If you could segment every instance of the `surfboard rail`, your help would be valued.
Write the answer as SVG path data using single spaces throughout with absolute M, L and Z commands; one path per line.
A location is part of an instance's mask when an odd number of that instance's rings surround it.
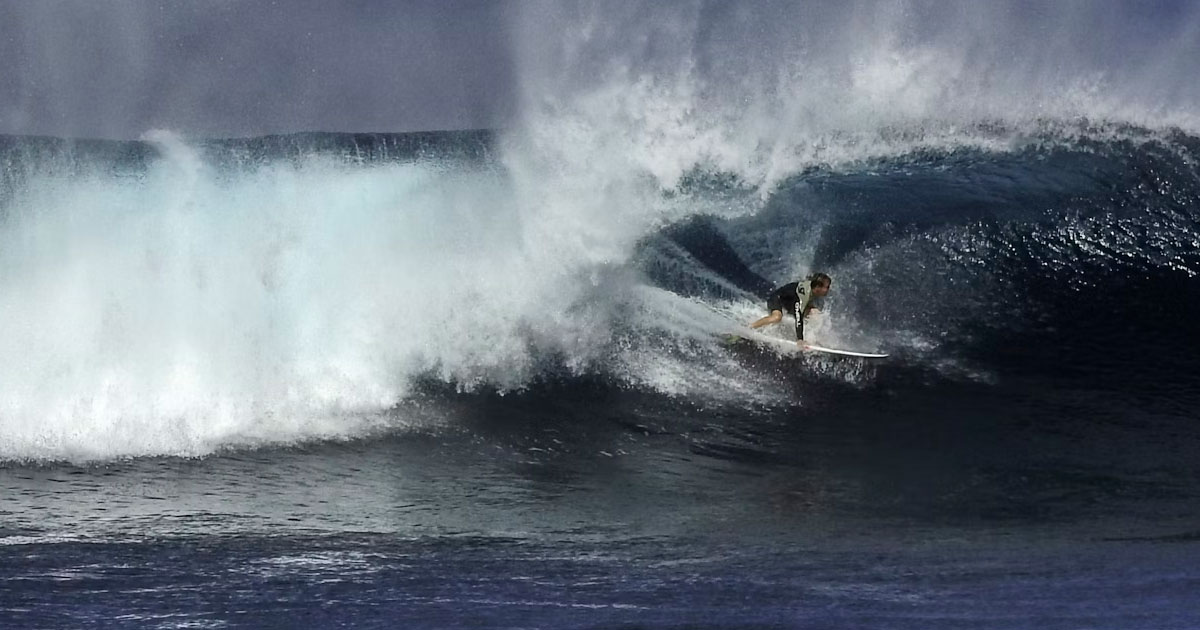
M 807 344 L 803 349 L 795 342 L 751 331 L 740 331 L 732 335 L 751 341 L 771 343 L 789 350 L 797 352 L 802 351 L 812 351 L 835 355 L 844 356 L 875 359 L 886 358 L 891 355 L 884 353 L 875 353 L 831 348 L 814 344 Z

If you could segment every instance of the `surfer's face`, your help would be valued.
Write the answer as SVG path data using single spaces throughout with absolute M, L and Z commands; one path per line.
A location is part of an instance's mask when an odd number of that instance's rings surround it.
M 830 289 L 830 285 L 825 285 L 823 286 L 817 286 L 812 288 L 812 294 L 816 297 L 823 297 L 827 295 Z

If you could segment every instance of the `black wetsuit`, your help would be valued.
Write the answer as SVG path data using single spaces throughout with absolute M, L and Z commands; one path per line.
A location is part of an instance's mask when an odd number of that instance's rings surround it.
M 768 311 L 779 311 L 792 314 L 795 318 L 796 340 L 804 339 L 803 323 L 805 310 L 812 305 L 814 299 L 808 286 L 794 281 L 777 289 L 767 298 L 767 305 Z

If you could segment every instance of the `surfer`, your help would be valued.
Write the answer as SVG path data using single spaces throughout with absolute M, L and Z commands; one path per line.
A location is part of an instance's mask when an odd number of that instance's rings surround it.
M 795 316 L 795 328 L 798 346 L 807 347 L 804 337 L 804 320 L 811 312 L 820 312 L 813 304 L 814 299 L 824 297 L 829 291 L 831 284 L 831 277 L 823 273 L 814 273 L 803 281 L 790 283 L 776 289 L 767 299 L 768 315 L 750 324 L 750 328 L 755 329 L 781 321 L 785 310 Z

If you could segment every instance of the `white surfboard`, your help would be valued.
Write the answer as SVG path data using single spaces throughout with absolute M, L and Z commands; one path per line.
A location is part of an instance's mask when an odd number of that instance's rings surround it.
M 750 340 L 771 343 L 792 351 L 802 351 L 801 347 L 795 342 L 752 331 L 739 331 L 736 336 Z M 836 355 L 875 359 L 889 357 L 887 353 L 870 353 L 831 348 L 812 344 L 808 344 L 803 350 L 813 351 Z
M 825 347 L 812 344 L 808 344 L 806 349 L 809 350 L 838 355 L 865 358 L 887 358 L 889 355 L 885 353 L 870 353 L 830 348 Z

